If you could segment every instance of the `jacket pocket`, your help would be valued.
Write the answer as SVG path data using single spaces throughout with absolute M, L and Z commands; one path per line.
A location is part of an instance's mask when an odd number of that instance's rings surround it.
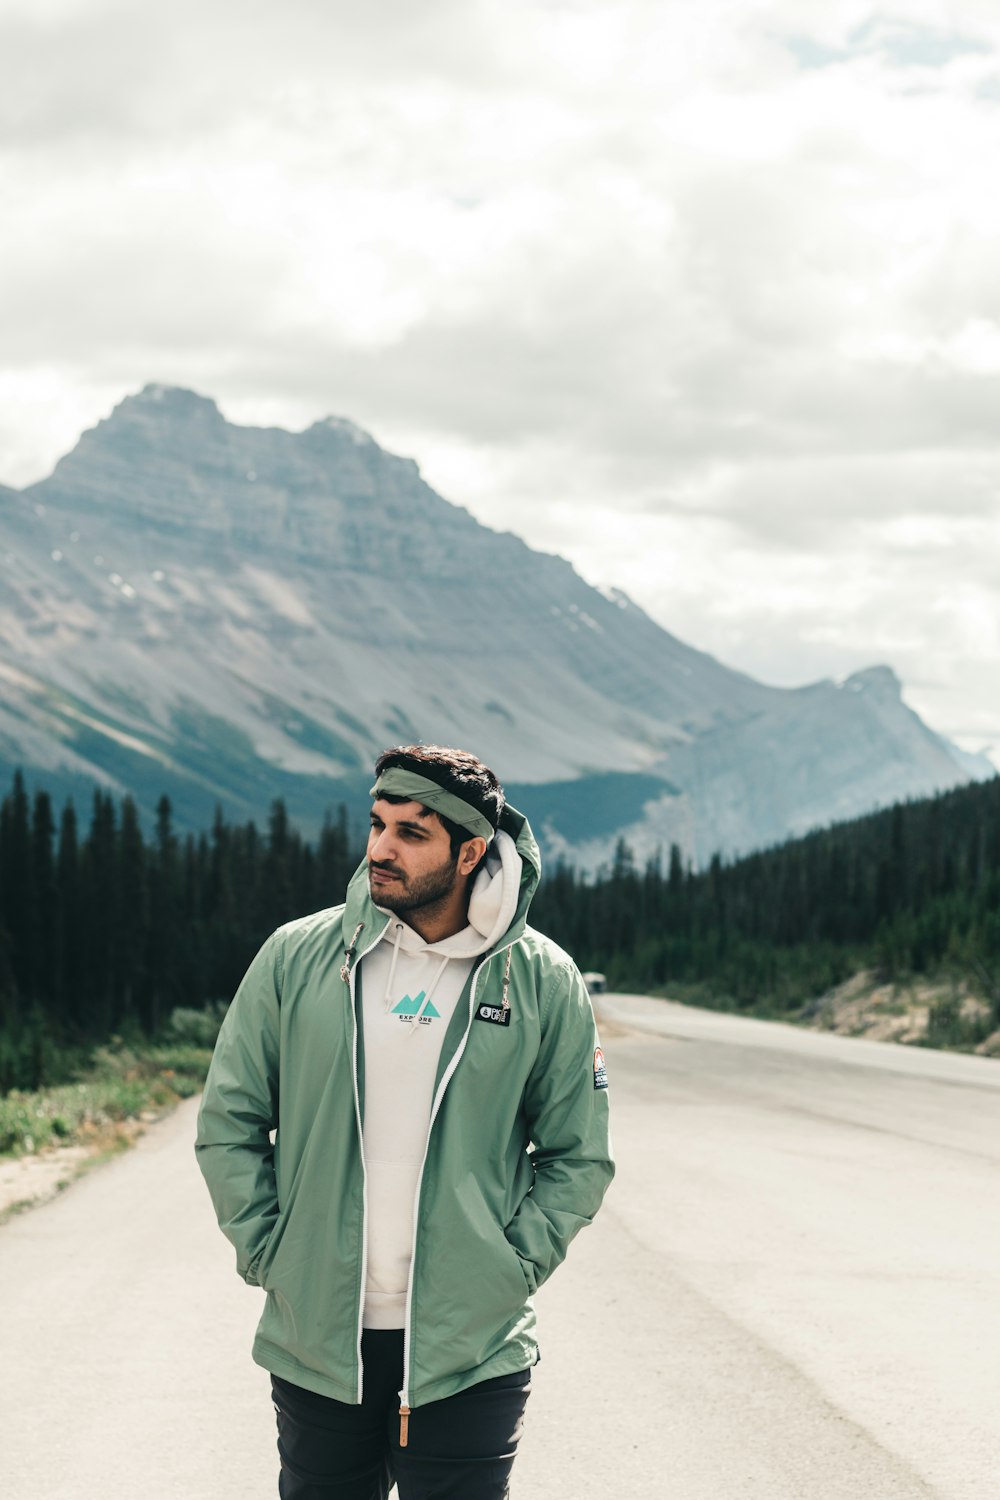
M 503 1301 L 512 1310 L 523 1305 L 532 1292 L 529 1275 L 516 1249 L 507 1238 L 501 1225 L 497 1222 L 490 1237 L 491 1247 L 488 1260 L 484 1260 L 483 1270 L 493 1283 L 496 1291 L 501 1294 Z
M 525 1284 L 528 1295 L 533 1295 L 537 1285 L 537 1278 L 532 1267 L 525 1260 L 504 1234 L 504 1239 L 507 1249 L 516 1262 Z
M 280 1214 L 256 1263 L 255 1270 L 256 1284 L 266 1291 L 271 1289 L 272 1280 L 275 1264 L 284 1234 L 288 1224 L 288 1212 L 286 1210 Z

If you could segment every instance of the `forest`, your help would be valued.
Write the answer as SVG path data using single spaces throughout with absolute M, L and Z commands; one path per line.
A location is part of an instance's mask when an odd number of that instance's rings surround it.
M 886 982 L 934 975 L 962 980 L 996 1007 L 1000 1004 L 1000 778 L 847 821 L 730 862 L 714 856 L 706 870 L 694 873 L 672 847 L 665 870 L 659 857 L 637 870 L 627 847 L 619 843 L 611 868 L 592 881 L 559 867 L 546 880 L 532 912 L 539 925 L 558 936 L 583 967 L 605 970 L 611 987 L 661 991 L 666 986 L 691 988 L 690 998 L 771 1015 L 789 1014 L 862 968 L 874 968 Z
M 134 800 L 95 790 L 87 828 L 81 829 L 72 801 L 61 810 L 57 825 L 50 796 L 41 789 L 30 798 L 19 773 L 0 807 L 0 1092 L 59 1081 L 85 1045 L 120 1035 L 156 1036 L 175 1007 L 200 1008 L 231 997 L 251 957 L 271 930 L 293 916 L 335 904 L 361 856 L 350 845 L 344 808 L 327 820 L 313 845 L 291 828 L 282 801 L 275 802 L 263 833 L 254 824 L 230 825 L 218 814 L 210 830 L 198 836 L 174 832 L 170 800 L 161 797 L 151 838 L 143 837 Z
M 532 906 L 531 921 L 566 947 L 581 965 L 606 972 L 611 987 L 675 993 L 696 1001 L 766 1015 L 793 1015 L 814 998 L 864 967 L 890 981 L 943 973 L 963 980 L 990 1003 L 994 1027 L 1000 1024 L 1000 782 L 999 778 L 830 827 L 740 859 L 715 859 L 701 872 L 686 865 L 677 846 L 639 868 L 622 842 L 609 867 L 590 877 L 558 865 L 545 876 Z M 116 1035 L 156 1036 L 175 1007 L 199 1008 L 229 999 L 259 943 L 283 920 L 338 902 L 362 854 L 343 807 L 330 814 L 313 843 L 291 827 L 282 801 L 273 803 L 266 828 L 228 824 L 218 812 L 211 829 L 197 835 L 176 833 L 168 798 L 161 798 L 151 835 L 144 836 L 133 800 L 96 790 L 85 829 L 70 801 L 57 814 L 45 790 L 29 794 L 20 773 L 0 805 L 0 1092 L 60 1081 L 82 1050 Z

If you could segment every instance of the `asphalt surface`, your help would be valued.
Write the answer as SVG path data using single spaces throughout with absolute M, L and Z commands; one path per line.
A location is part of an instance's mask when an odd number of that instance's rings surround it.
M 1000 1063 L 812 1034 L 632 997 L 602 999 L 619 1169 L 605 1208 L 538 1299 L 543 1350 L 512 1490 L 514 1500 L 650 1497 L 700 1500 L 994 1500 L 1000 1488 Z M 261 1296 L 238 1281 L 193 1160 L 194 1101 L 148 1133 L 133 1151 L 0 1230 L 0 1496 L 14 1500 L 267 1500 L 276 1495 L 273 1422 L 266 1377 L 248 1358 Z

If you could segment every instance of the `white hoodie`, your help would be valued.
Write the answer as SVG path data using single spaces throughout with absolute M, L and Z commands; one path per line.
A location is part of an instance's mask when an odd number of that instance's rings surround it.
M 436 1074 L 443 1038 L 476 957 L 495 945 L 508 929 L 517 907 L 522 862 L 509 835 L 500 831 L 473 883 L 466 928 L 436 943 L 427 943 L 399 916 L 393 914 L 381 942 L 361 962 L 365 1089 L 363 1141 L 368 1203 L 368 1256 L 363 1324 L 370 1328 L 403 1328 L 412 1248 L 415 1201 L 428 1130 Z

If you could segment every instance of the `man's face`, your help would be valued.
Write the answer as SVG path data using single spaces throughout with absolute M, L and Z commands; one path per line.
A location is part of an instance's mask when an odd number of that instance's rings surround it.
M 437 814 L 415 801 L 396 804 L 378 798 L 371 809 L 371 829 L 367 847 L 369 886 L 372 898 L 380 907 L 402 914 L 435 904 L 445 904 L 453 894 L 458 878 L 458 858 L 452 858 L 449 836 Z

